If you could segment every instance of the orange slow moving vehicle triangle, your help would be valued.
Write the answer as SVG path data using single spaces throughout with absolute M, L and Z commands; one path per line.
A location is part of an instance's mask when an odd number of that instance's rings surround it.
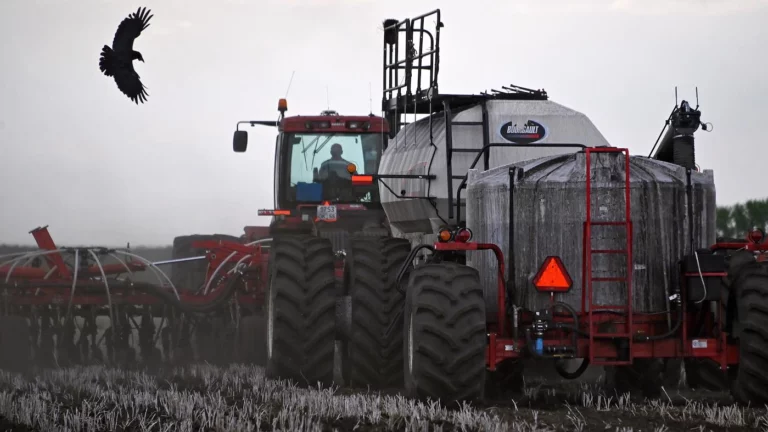
M 554 256 L 549 256 L 544 262 L 533 282 L 536 287 L 540 289 L 547 289 L 557 291 L 566 291 L 571 287 L 572 283 L 571 279 L 559 258 Z

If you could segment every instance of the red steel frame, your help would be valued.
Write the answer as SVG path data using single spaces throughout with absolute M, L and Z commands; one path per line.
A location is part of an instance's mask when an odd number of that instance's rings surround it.
M 103 264 L 101 270 L 96 264 L 84 269 L 78 269 L 78 279 L 74 296 L 71 297 L 73 275 L 58 251 L 41 256 L 49 263 L 49 270 L 28 266 L 16 266 L 6 265 L 0 268 L 0 290 L 3 286 L 15 288 L 8 291 L 7 303 L 11 305 L 69 304 L 70 300 L 72 305 L 108 305 L 109 301 L 104 294 L 104 282 L 90 278 L 101 276 L 102 271 L 109 277 L 131 272 L 142 272 L 149 267 L 144 263 L 125 260 L 121 263 Z M 241 260 L 252 270 L 245 278 L 245 288 L 237 293 L 236 298 L 240 304 L 263 304 L 268 271 L 268 252 L 259 245 L 245 245 L 234 241 L 195 241 L 191 247 L 207 250 L 208 271 L 206 282 L 227 257 L 229 262 L 221 266 L 216 278 L 223 275 L 236 263 Z M 135 288 L 136 282 L 109 282 L 109 290 L 112 304 L 154 305 L 163 303 L 158 297 L 141 292 Z M 216 285 L 212 284 L 207 294 L 195 294 L 186 287 L 175 287 L 182 303 L 203 305 L 215 299 L 227 284 L 221 279 Z M 40 249 L 54 252 L 58 249 L 45 226 L 31 231 Z M 169 284 L 162 284 L 160 288 L 169 291 L 173 290 Z M 11 275 L 6 285 L 5 281 L 10 271 Z
M 633 358 L 709 358 L 719 363 L 723 370 L 739 362 L 738 344 L 728 343 L 726 333 L 722 331 L 716 338 L 712 333 L 708 337 L 688 339 L 689 324 L 695 319 L 696 314 L 687 310 L 687 277 L 723 277 L 726 273 L 681 273 L 681 308 L 677 313 L 683 316 L 680 335 L 658 340 L 632 340 L 635 335 L 656 335 L 666 332 L 658 329 L 668 322 L 664 315 L 648 315 L 633 312 L 631 279 L 632 271 L 632 229 L 630 207 L 630 161 L 628 148 L 590 148 L 585 150 L 587 157 L 587 215 L 584 227 L 585 236 L 591 235 L 590 227 L 599 224 L 622 226 L 627 228 L 627 250 L 591 250 L 591 238 L 584 237 L 584 268 L 590 270 L 590 278 L 583 274 L 582 310 L 578 313 L 580 329 L 589 333 L 589 338 L 579 337 L 575 358 L 602 359 L 598 364 L 609 365 L 629 364 Z M 505 310 L 506 296 L 504 254 L 497 245 L 488 243 L 462 242 L 451 241 L 434 243 L 435 251 L 473 251 L 492 250 L 498 262 L 497 295 L 498 299 L 497 324 L 488 323 L 489 342 L 486 352 L 486 365 L 492 372 L 502 360 L 524 357 L 527 343 L 524 338 L 513 338 L 509 331 L 511 321 Z M 625 189 L 625 219 L 621 221 L 592 221 L 590 206 L 591 202 L 590 159 L 591 153 L 623 153 L 625 157 L 626 180 Z M 592 283 L 596 278 L 591 278 L 591 256 L 595 253 L 627 253 L 627 278 L 610 278 L 615 282 L 624 282 L 627 286 L 627 304 L 619 306 L 590 307 L 585 313 L 586 302 L 592 305 Z M 599 312 L 603 309 L 614 309 L 618 307 L 627 310 L 626 331 L 616 334 L 596 333 L 595 329 L 600 323 L 614 322 L 614 318 Z M 711 246 L 711 250 L 728 249 L 744 249 L 755 252 L 768 252 L 768 239 L 764 239 L 762 243 L 750 242 L 749 237 L 744 243 L 718 243 Z M 629 361 L 618 361 L 618 351 L 615 343 L 606 338 L 617 336 L 628 337 L 630 341 Z M 544 346 L 561 346 L 567 339 L 562 330 L 549 330 L 558 336 L 544 338 Z M 519 315 L 519 328 L 532 323 L 533 318 L 530 312 Z M 574 323 L 571 317 L 554 314 L 553 321 L 557 323 Z M 719 301 L 718 328 L 723 329 L 723 304 Z M 555 292 L 550 292 L 550 297 L 553 302 Z

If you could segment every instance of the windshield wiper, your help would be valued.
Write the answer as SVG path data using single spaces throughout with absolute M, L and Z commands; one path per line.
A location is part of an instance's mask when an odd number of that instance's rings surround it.
M 305 170 L 309 172 L 309 168 L 307 162 L 307 157 L 306 153 L 310 147 L 311 146 L 319 140 L 320 136 L 317 136 L 314 140 L 310 142 L 307 146 L 302 148 L 302 153 L 304 156 L 305 166 Z M 314 162 L 314 155 L 313 157 L 313 164 Z M 302 140 L 303 142 L 303 137 Z
M 328 136 L 328 137 L 320 146 L 320 147 L 315 150 L 315 154 L 320 152 L 324 147 L 335 135 L 335 133 Z
M 316 144 L 316 146 L 315 150 L 313 152 L 312 164 L 314 168 L 315 155 L 336 135 L 334 132 L 333 134 L 329 135 L 318 149 Z M 319 140 L 319 135 L 318 138 Z

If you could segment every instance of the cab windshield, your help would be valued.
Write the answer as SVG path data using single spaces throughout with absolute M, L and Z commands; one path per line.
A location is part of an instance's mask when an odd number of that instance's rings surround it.
M 379 133 L 288 133 L 285 139 L 287 150 L 286 164 L 289 187 L 286 192 L 286 199 L 292 203 L 332 201 L 339 203 L 362 203 L 379 201 L 377 184 L 361 186 L 352 184 L 351 179 L 352 174 L 373 174 L 377 172 L 382 150 L 383 136 Z

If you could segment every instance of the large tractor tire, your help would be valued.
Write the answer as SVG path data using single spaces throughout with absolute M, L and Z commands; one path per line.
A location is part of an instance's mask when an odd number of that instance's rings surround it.
M 242 317 L 239 327 L 239 354 L 243 362 L 262 366 L 266 366 L 266 318 L 260 313 Z
M 13 372 L 24 372 L 30 367 L 30 351 L 31 345 L 29 325 L 25 318 L 18 316 L 2 316 L 0 319 L 0 369 Z
M 201 288 L 205 282 L 208 263 L 207 259 L 206 260 L 190 261 L 171 264 L 171 281 L 177 289 L 194 292 Z M 194 235 L 180 236 L 173 239 L 172 259 L 186 258 L 205 255 L 205 250 L 193 248 L 192 244 L 197 241 L 216 240 L 220 240 L 236 242 L 241 242 L 240 238 L 234 236 L 221 234 L 213 234 L 209 235 Z
M 406 394 L 411 397 L 439 399 L 445 404 L 450 402 L 483 399 L 485 390 L 487 333 L 486 324 L 486 305 L 477 270 L 470 267 L 450 262 L 423 264 L 411 271 L 406 299 L 404 319 L 404 379 Z
M 768 333 L 768 263 L 749 260 L 746 252 L 738 252 L 729 258 L 729 272 L 726 281 L 732 299 L 735 303 L 737 318 L 740 361 L 730 388 L 734 397 L 738 402 L 759 406 L 768 403 Z
M 400 388 L 403 382 L 403 338 L 401 313 L 405 298 L 396 285 L 397 274 L 411 251 L 410 242 L 406 239 L 386 237 L 362 237 L 354 236 L 350 243 L 348 289 L 351 306 L 351 325 L 346 343 L 346 356 L 344 360 L 345 378 L 346 384 L 351 387 Z
M 310 235 L 282 235 L 274 239 L 270 254 L 270 284 L 267 294 L 267 376 L 271 378 L 292 379 L 298 383 L 313 386 L 319 382 L 327 386 L 333 382 L 334 370 L 334 353 L 336 329 L 336 291 L 334 269 L 334 255 L 330 240 Z

